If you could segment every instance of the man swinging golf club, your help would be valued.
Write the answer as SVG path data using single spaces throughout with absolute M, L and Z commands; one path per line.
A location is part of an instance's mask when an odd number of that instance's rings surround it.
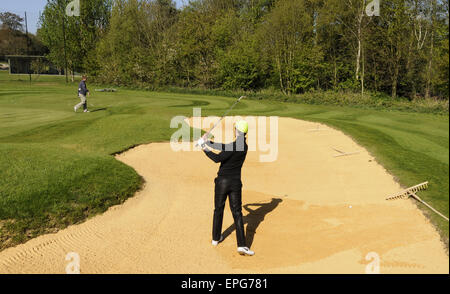
M 198 142 L 207 156 L 216 163 L 221 163 L 215 183 L 215 205 L 213 221 L 212 245 L 217 246 L 223 239 L 221 230 L 222 226 L 224 209 L 227 196 L 229 197 L 230 208 L 233 216 L 236 229 L 237 245 L 237 250 L 240 255 L 254 255 L 254 252 L 249 249 L 246 245 L 242 212 L 242 193 L 241 170 L 247 154 L 248 148 L 245 137 L 248 131 L 248 122 L 241 120 L 235 124 L 235 130 L 236 140 L 228 144 L 215 143 L 207 139 L 208 133 L 203 136 Z M 221 151 L 217 154 L 208 149 L 207 147 Z

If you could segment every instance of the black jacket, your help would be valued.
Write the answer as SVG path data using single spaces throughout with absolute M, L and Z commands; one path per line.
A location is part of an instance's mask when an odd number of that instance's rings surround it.
M 79 85 L 78 92 L 78 94 L 82 94 L 82 95 L 86 96 L 86 94 L 90 91 L 87 88 L 85 81 L 82 80 Z
M 218 173 L 218 176 L 228 177 L 235 178 L 241 178 L 241 170 L 247 154 L 248 150 L 248 146 L 245 139 L 245 136 L 239 136 L 234 142 L 227 144 L 216 143 L 211 141 L 207 141 L 206 145 L 221 152 L 217 154 L 212 152 L 208 150 L 204 150 L 205 154 L 212 160 L 217 163 L 221 163 Z

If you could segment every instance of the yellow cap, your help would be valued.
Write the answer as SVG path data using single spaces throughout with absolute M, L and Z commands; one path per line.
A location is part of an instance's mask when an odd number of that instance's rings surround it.
M 246 121 L 242 120 L 236 123 L 236 129 L 245 134 L 248 132 L 248 123 Z

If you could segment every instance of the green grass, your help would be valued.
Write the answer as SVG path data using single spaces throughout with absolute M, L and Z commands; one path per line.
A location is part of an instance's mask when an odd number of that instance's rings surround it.
M 142 143 L 168 141 L 174 130 L 169 127 L 170 119 L 177 115 L 192 116 L 192 107 L 202 107 L 202 115 L 221 115 L 235 100 L 227 97 L 198 94 L 168 93 L 121 89 L 114 93 L 93 92 L 88 100 L 92 112 L 87 114 L 73 112 L 73 106 L 80 101 L 76 97 L 76 84 L 65 85 L 63 77 L 41 76 L 30 85 L 27 76 L 10 76 L 4 72 L 0 73 L 0 250 L 25 241 L 40 234 L 57 230 L 102 212 L 112 205 L 121 203 L 139 189 L 143 181 L 133 169 L 114 159 L 113 154 Z M 445 214 L 449 215 L 449 126 L 448 115 L 438 115 L 346 107 L 302 104 L 259 100 L 243 100 L 232 112 L 237 115 L 278 115 L 322 122 L 343 131 L 369 150 L 377 159 L 405 187 L 427 180 L 431 181 L 429 189 L 420 194 L 423 199 Z M 448 243 L 448 223 L 424 209 L 439 230 L 444 241 Z M 88 84 L 92 91 L 96 87 Z

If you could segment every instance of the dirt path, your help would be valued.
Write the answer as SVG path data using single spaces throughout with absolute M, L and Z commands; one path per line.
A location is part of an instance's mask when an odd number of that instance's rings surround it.
M 364 273 L 368 262 L 365 258 L 369 252 L 376 252 L 380 257 L 380 273 L 449 273 L 449 260 L 437 232 L 410 200 L 386 202 L 385 197 L 402 189 L 366 151 L 340 132 L 319 124 L 291 119 L 279 118 L 279 160 L 269 163 L 259 163 L 259 152 L 249 152 L 243 171 L 243 204 L 248 238 L 256 255 L 252 257 L 241 257 L 235 251 L 235 236 L 232 226 L 232 218 L 227 205 L 224 222 L 225 241 L 215 248 L 210 245 L 213 199 L 213 181 L 218 167 L 200 152 L 173 152 L 168 142 L 140 146 L 116 157 L 134 168 L 147 182 L 144 189 L 123 205 L 114 207 L 102 215 L 93 218 L 80 225 L 72 226 L 55 234 L 45 235 L 0 253 L 0 273 L 64 273 L 67 262 L 64 258 L 68 252 L 76 252 L 81 256 L 81 273 L 326 273 Z M 361 153 L 345 157 L 334 157 L 337 153 L 332 148 L 349 152 L 357 150 Z

